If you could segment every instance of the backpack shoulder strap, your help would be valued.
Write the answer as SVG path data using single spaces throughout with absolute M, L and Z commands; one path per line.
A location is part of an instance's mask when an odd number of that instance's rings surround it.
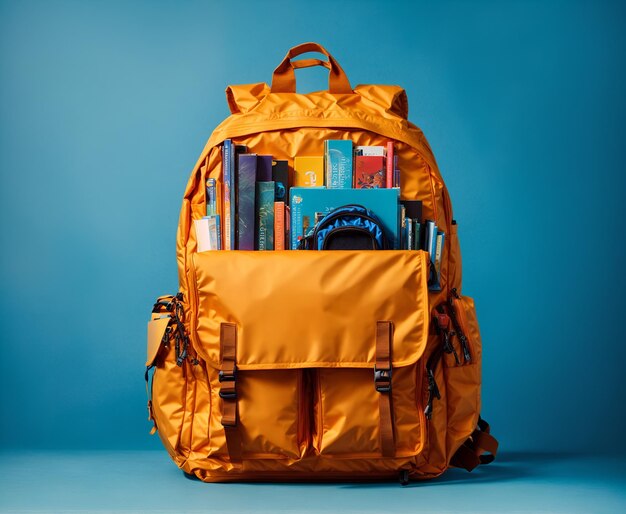
M 450 462 L 452 466 L 462 468 L 470 472 L 478 466 L 482 464 L 487 464 L 495 460 L 498 448 L 498 442 L 490 433 L 490 427 L 488 423 L 479 417 L 476 428 L 471 435 L 461 446 L 453 456 Z

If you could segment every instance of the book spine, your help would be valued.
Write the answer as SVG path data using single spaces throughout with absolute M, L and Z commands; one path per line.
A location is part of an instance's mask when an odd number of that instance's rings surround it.
M 238 157 L 239 164 L 237 172 L 238 176 L 237 201 L 237 215 L 238 219 L 237 230 L 237 248 L 240 250 L 255 250 L 255 204 L 257 169 L 257 158 L 256 154 L 243 154 Z
M 268 182 L 273 180 L 272 173 L 272 165 L 273 159 L 271 155 L 258 155 L 257 174 L 257 180 L 260 182 Z
M 410 218 L 405 218 L 405 240 L 406 242 L 405 249 L 413 249 L 414 245 L 414 233 L 413 220 Z
M 216 220 L 215 216 L 212 215 L 207 217 L 207 223 L 209 236 L 210 250 L 218 250 L 217 233 Z
M 430 228 L 429 233 L 430 231 L 430 241 L 429 239 L 430 246 L 429 250 L 430 254 L 430 259 L 434 266 L 436 248 L 437 236 L 437 225 L 433 222 L 431 227 Z
M 421 229 L 421 225 L 418 219 L 413 219 L 413 227 L 414 231 L 413 242 L 413 247 L 410 249 L 418 250 L 421 248 L 420 241 Z
M 386 188 L 393 188 L 394 164 L 394 149 L 393 142 L 389 141 L 387 144 L 386 167 Z
M 332 164 L 329 157 L 329 141 L 325 140 L 323 144 L 324 152 L 323 154 L 324 158 L 324 183 L 327 188 L 332 188 L 331 181 L 332 179 L 331 174 Z
M 383 188 L 385 181 L 385 170 L 384 157 L 376 156 L 355 156 L 354 187 L 358 189 L 370 189 Z
M 445 235 L 442 231 L 438 231 L 436 239 L 435 260 L 435 270 L 439 278 L 441 268 L 441 262 L 444 245 L 444 239 Z
M 216 194 L 216 181 L 213 177 L 206 180 L 206 212 L 207 216 L 217 215 Z
M 298 195 L 290 193 L 290 221 L 289 225 L 290 237 L 290 247 L 292 250 L 296 250 L 298 245 L 299 239 L 303 234 L 303 221 L 302 197 Z
M 219 214 L 215 214 L 214 216 L 216 223 L 215 225 L 217 245 L 215 249 L 217 250 L 221 250 L 222 248 L 222 237 L 221 222 L 221 218 Z
M 300 156 L 296 156 L 294 160 L 294 185 L 297 187 L 318 187 L 324 185 L 324 156 L 310 156 L 306 157 Z
M 286 249 L 291 249 L 291 210 L 289 205 L 285 205 L 285 214 L 284 218 L 285 228 L 285 241 Z
M 346 189 L 352 187 L 353 179 L 353 148 L 352 141 L 348 140 L 326 140 L 324 143 L 324 153 L 325 181 L 327 188 L 334 189 Z
M 289 191 L 290 185 L 288 160 L 276 160 L 272 162 L 272 175 L 271 179 L 276 183 L 276 201 L 284 201 L 287 207 L 289 204 Z
M 394 155 L 394 174 L 393 187 L 397 187 L 399 188 L 401 187 L 400 176 L 400 170 L 398 166 L 398 155 Z
M 256 207 L 257 243 L 256 248 L 259 250 L 273 250 L 274 246 L 274 210 L 275 188 L 275 184 L 272 180 L 271 182 L 256 182 L 256 191 L 257 203 Z
M 355 150 L 355 156 L 375 156 L 384 157 L 385 155 L 386 148 L 382 146 L 357 146 Z
M 285 250 L 285 203 L 281 201 L 274 203 L 274 250 Z
M 444 247 L 445 235 L 442 231 L 437 231 L 436 237 L 435 254 L 434 260 L 435 276 L 435 280 L 433 284 L 428 289 L 437 291 L 441 290 L 441 267 L 443 251 Z
M 230 139 L 225 139 L 222 149 L 223 175 L 224 221 L 224 250 L 232 250 L 232 214 L 231 191 L 232 181 L 231 174 L 232 152 L 232 143 Z

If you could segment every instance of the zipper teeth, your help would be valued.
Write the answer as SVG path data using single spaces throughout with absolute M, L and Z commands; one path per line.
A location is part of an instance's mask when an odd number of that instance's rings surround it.
M 189 306 L 190 318 L 189 323 L 190 331 L 189 335 L 195 347 L 196 353 L 199 353 L 201 346 L 197 334 L 197 320 L 196 318 L 199 311 L 199 298 L 197 292 L 197 287 L 196 266 L 194 257 L 192 254 L 191 263 L 191 280 L 188 288 L 190 304 Z M 205 355 L 201 357 L 206 361 Z
M 420 450 L 420 454 L 422 453 L 427 444 L 428 432 L 426 416 L 424 412 L 424 393 L 423 389 L 425 370 L 425 364 L 422 358 L 419 360 L 422 362 L 417 364 L 418 372 L 418 378 L 416 384 L 418 414 L 420 423 L 420 439 L 421 445 Z
M 458 322 L 463 332 L 466 341 L 468 346 L 468 350 L 473 360 L 474 357 L 473 347 L 469 332 L 467 329 L 467 324 L 465 318 L 465 314 L 464 307 L 462 303 L 460 298 L 453 297 L 453 301 L 455 305 L 455 313 L 457 316 Z

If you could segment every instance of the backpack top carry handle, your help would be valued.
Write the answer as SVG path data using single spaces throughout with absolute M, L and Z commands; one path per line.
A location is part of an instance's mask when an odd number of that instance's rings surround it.
M 283 60 L 274 71 L 272 81 L 270 93 L 296 93 L 296 86 L 295 69 L 316 66 L 323 66 L 329 69 L 329 84 L 328 91 L 332 94 L 352 94 L 353 92 L 349 81 L 346 74 L 337 62 L 324 47 L 316 43 L 311 42 L 301 44 L 290 49 Z M 291 59 L 306 52 L 317 52 L 326 56 L 329 61 L 324 61 L 317 59 L 304 59 L 293 61 Z

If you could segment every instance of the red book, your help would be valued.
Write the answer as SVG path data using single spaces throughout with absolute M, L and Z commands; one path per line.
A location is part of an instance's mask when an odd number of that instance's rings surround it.
M 385 165 L 383 156 L 363 156 L 357 155 L 355 158 L 355 178 L 354 187 L 358 189 L 380 188 L 384 188 L 385 178 Z
M 394 147 L 393 142 L 389 141 L 387 144 L 386 167 L 386 178 L 385 182 L 386 184 L 386 188 L 393 188 L 394 166 Z
M 285 250 L 285 202 L 274 202 L 274 250 Z

